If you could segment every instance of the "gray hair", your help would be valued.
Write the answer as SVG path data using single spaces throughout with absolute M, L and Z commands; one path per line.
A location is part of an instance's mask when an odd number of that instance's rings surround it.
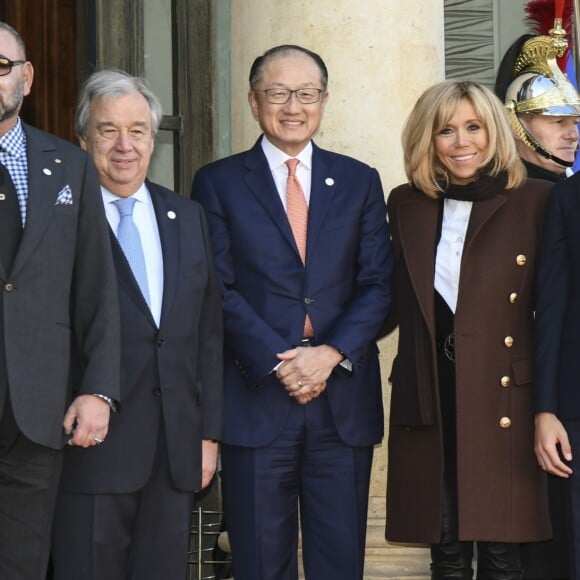
M 0 30 L 4 30 L 13 36 L 17 43 L 18 47 L 22 54 L 22 58 L 26 61 L 26 49 L 24 41 L 21 35 L 11 26 L 5 22 L 0 21 Z
M 160 101 L 151 89 L 145 78 L 132 76 L 122 70 L 110 69 L 103 69 L 92 74 L 85 82 L 80 93 L 75 116 L 75 131 L 79 138 L 86 138 L 88 132 L 90 103 L 95 99 L 112 99 L 136 92 L 140 93 L 146 100 L 150 109 L 153 136 L 157 135 L 162 116 L 162 109 Z

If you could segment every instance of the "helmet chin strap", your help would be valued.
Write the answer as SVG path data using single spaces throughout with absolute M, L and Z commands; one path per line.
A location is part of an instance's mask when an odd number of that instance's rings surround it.
M 512 126 L 516 133 L 524 144 L 545 158 L 554 162 L 566 168 L 572 167 L 574 165 L 574 161 L 570 162 L 562 159 L 548 152 L 527 129 L 515 113 L 515 102 L 506 103 L 508 111 L 508 117 Z
M 572 167 L 574 165 L 574 161 L 570 162 L 562 159 L 550 153 L 538 144 L 537 148 L 534 150 L 545 158 L 554 162 L 566 168 Z M 576 150 L 578 150 L 578 146 L 577 148 Z

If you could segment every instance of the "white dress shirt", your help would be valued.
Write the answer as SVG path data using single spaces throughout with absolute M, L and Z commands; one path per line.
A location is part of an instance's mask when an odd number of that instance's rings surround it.
M 131 196 L 137 200 L 133 210 L 133 220 L 139 232 L 144 253 L 150 299 L 150 307 L 152 315 L 158 327 L 160 323 L 164 281 L 163 270 L 163 257 L 156 217 L 150 194 L 146 186 L 144 184 Z M 107 219 L 112 230 L 116 236 L 120 219 L 119 213 L 113 203 L 120 198 L 103 187 L 101 188 Z
M 286 164 L 287 159 L 296 158 L 301 162 L 297 165 L 296 176 L 303 190 L 307 205 L 309 205 L 311 186 L 312 164 L 312 144 L 310 141 L 297 156 L 291 157 L 276 147 L 263 135 L 261 143 L 262 148 L 268 162 L 279 195 L 285 210 L 287 209 L 286 198 L 286 187 L 288 175 L 288 168 Z
M 443 298 L 453 313 L 455 313 L 457 304 L 462 255 L 471 211 L 474 202 L 445 199 L 440 240 L 437 248 L 435 274 L 435 288 Z

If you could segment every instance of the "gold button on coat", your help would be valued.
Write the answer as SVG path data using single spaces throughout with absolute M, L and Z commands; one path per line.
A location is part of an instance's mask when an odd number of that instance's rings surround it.
M 518 298 L 518 294 L 515 292 L 514 292 L 510 294 L 509 298 L 509 302 L 513 304 L 514 303 L 516 302 Z
M 516 257 L 516 261 L 517 265 L 522 266 L 526 264 L 527 259 L 525 255 L 521 254 Z
M 503 429 L 507 429 L 511 427 L 511 419 L 508 417 L 502 417 L 499 422 L 500 427 Z
M 514 341 L 513 337 L 509 336 L 506 336 L 504 340 L 504 343 L 506 347 L 511 348 L 513 345 Z
M 500 382 L 502 387 L 509 387 L 511 384 L 511 379 L 508 375 L 501 377 Z

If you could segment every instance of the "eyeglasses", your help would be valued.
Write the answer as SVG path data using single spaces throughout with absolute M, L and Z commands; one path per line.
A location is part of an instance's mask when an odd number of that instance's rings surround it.
M 26 60 L 14 60 L 14 61 L 4 57 L 0 57 L 0 76 L 5 76 L 9 74 L 14 66 L 25 64 Z
M 322 89 L 312 88 L 299 89 L 293 90 L 278 88 L 271 88 L 269 89 L 255 91 L 265 93 L 267 102 L 274 104 L 286 104 L 290 99 L 292 94 L 295 94 L 298 100 L 302 104 L 313 104 L 318 102 L 323 91 Z

